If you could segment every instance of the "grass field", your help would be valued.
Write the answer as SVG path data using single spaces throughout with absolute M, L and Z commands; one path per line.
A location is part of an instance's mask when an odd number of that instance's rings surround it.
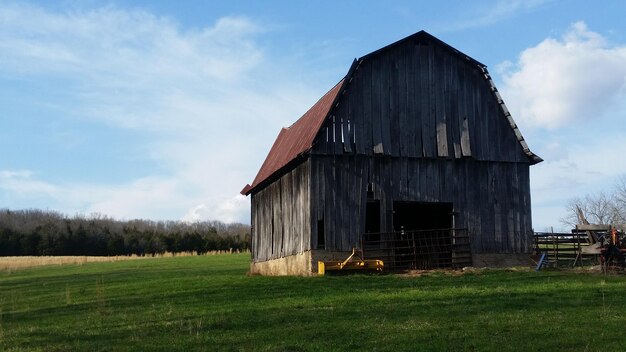
M 33 350 L 50 351 L 204 350 L 211 351 L 433 351 L 622 351 L 626 350 L 626 276 L 562 272 L 538 272 L 486 271 L 457 275 L 434 273 L 417 277 L 394 275 L 369 276 L 363 275 L 326 277 L 270 277 L 246 276 L 249 255 L 241 254 L 208 256 L 163 258 L 147 260 L 41 267 L 0 273 L 0 350 L 9 351 Z

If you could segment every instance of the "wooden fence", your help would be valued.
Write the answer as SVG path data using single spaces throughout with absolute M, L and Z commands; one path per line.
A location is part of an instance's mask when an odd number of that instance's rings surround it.
M 590 245 L 588 233 L 583 231 L 572 231 L 571 233 L 539 232 L 534 234 L 535 250 L 537 254 L 547 254 L 547 266 L 556 267 L 563 267 L 567 266 L 571 267 L 589 265 L 595 265 L 600 263 L 599 255 L 587 253 L 586 249 L 590 249 Z

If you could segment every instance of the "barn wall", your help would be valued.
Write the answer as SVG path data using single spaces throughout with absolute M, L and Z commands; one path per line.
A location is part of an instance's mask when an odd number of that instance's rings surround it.
M 477 64 L 451 52 L 442 46 L 418 38 L 393 47 L 373 56 L 363 59 L 347 83 L 343 94 L 316 139 L 314 152 L 327 155 L 356 154 L 417 158 L 443 158 L 456 159 L 470 157 L 476 160 L 491 161 L 529 162 L 484 73 Z
M 307 160 L 277 180 L 253 195 L 251 200 L 252 214 L 252 258 L 254 262 L 264 261 L 302 253 L 310 248 L 310 161 Z
M 312 194 L 311 245 L 317 245 L 317 221 L 323 221 L 327 250 L 348 250 L 358 242 L 359 234 L 363 233 L 367 184 L 374 184 L 375 199 L 381 200 L 381 227 L 392 232 L 393 201 L 454 202 L 456 227 L 469 227 L 474 253 L 528 253 L 532 247 L 529 177 L 529 160 L 481 68 L 474 62 L 424 38 L 415 38 L 366 57 L 358 66 L 316 138 L 312 152 Z
M 329 251 L 349 251 L 353 247 L 359 247 L 360 234 L 364 233 L 367 186 L 370 182 L 373 187 L 373 198 L 381 201 L 381 231 L 393 232 L 393 201 L 446 202 L 453 203 L 455 227 L 469 229 L 473 253 L 528 253 L 532 246 L 532 229 L 531 220 L 528 163 L 480 162 L 469 159 L 433 159 L 370 157 L 358 155 L 326 156 L 316 155 L 311 159 L 312 185 L 311 247 L 317 248 L 318 220 L 324 225 L 325 249 Z

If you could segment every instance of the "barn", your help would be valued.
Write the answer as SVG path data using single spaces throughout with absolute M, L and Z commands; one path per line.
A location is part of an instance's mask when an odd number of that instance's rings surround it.
M 387 269 L 416 269 L 514 265 L 527 262 L 533 240 L 529 172 L 529 167 L 543 160 L 531 152 L 500 96 L 484 65 L 422 30 L 353 61 L 346 75 L 292 125 L 282 129 L 254 180 L 243 188 L 242 194 L 251 196 L 252 257 L 251 272 L 268 275 L 306 275 L 316 272 L 318 260 L 343 260 L 357 247 L 365 258 L 383 259 Z

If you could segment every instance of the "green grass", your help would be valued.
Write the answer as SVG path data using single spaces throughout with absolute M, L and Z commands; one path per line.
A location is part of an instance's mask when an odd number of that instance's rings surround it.
M 249 257 L 245 255 L 216 256 L 167 258 L 161 259 L 34 268 L 10 273 L 0 271 L 0 351 L 38 350 L 47 351 L 206 350 L 211 351 L 417 351 L 421 350 L 476 351 L 626 351 L 626 276 L 549 271 L 539 272 L 486 271 L 458 276 L 437 273 L 419 277 L 403 277 L 399 275 L 314 277 L 270 277 L 246 276 Z

